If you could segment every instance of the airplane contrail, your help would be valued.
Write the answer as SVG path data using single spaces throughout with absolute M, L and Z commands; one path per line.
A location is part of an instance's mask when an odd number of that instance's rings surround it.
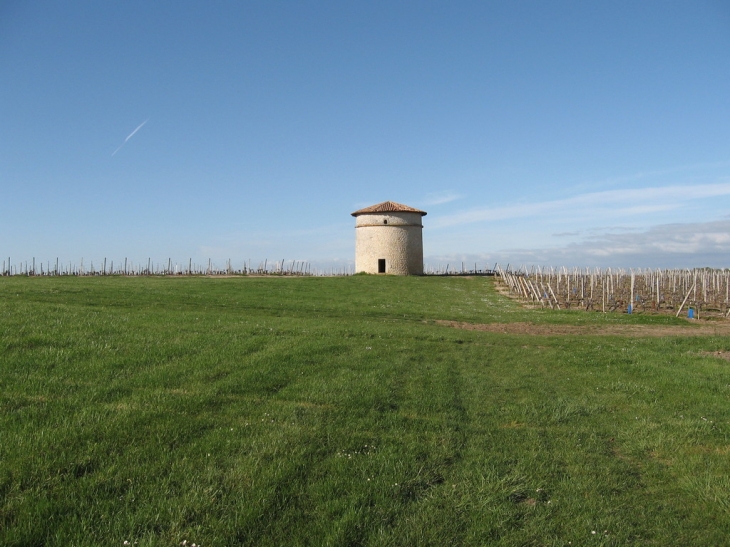
M 146 124 L 149 119 L 149 118 L 143 122 L 129 134 L 121 145 L 113 152 L 112 156 L 114 156 L 126 143 L 134 134 Z

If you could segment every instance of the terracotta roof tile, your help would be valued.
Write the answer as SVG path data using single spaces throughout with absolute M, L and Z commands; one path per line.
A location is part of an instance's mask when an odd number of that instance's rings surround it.
M 353 216 L 357 216 L 361 214 L 395 212 L 405 212 L 418 213 L 424 216 L 428 213 L 424 211 L 391 201 L 386 201 L 359 210 L 350 214 Z

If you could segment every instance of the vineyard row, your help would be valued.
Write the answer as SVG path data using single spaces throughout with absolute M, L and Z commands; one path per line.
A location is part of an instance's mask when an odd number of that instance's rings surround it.
M 498 268 L 497 273 L 509 289 L 510 294 L 533 304 L 556 309 L 583 309 L 589 311 L 613 312 L 617 311 L 629 313 L 647 312 L 674 313 L 677 317 L 684 311 L 690 317 L 699 318 L 700 313 L 706 316 L 730 316 L 730 270 L 705 269 L 665 270 L 640 269 L 636 270 L 610 269 L 570 269 L 564 268 L 534 268 L 529 271 L 512 272 Z

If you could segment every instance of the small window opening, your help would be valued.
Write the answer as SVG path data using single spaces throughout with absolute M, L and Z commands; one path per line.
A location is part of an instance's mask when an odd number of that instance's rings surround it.
M 378 273 L 385 273 L 386 271 L 386 260 L 384 259 L 378 259 Z
M 387 219 L 384 219 L 384 224 L 386 224 L 387 226 L 388 222 Z

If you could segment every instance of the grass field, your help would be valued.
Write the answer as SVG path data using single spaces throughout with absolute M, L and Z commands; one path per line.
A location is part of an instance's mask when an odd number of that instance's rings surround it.
M 670 317 L 522 309 L 495 291 L 492 279 L 357 277 L 335 278 L 0 278 L 0 545 L 11 546 L 189 545 L 378 545 L 617 545 L 728 545 L 730 533 L 730 363 L 706 352 L 730 350 L 730 338 L 717 336 L 631 337 L 612 336 L 503 334 L 448 328 L 435 321 L 579 325 L 693 325 Z

